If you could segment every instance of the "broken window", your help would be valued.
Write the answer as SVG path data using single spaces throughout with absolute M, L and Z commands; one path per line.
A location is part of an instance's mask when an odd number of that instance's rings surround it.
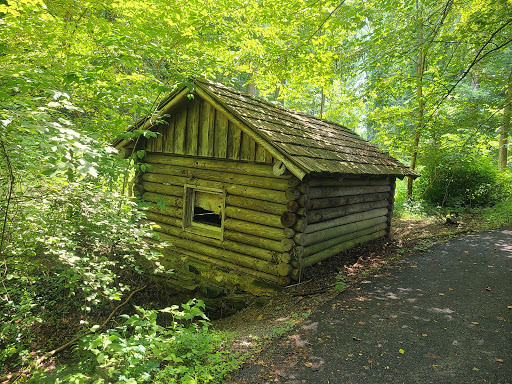
M 205 236 L 217 238 L 222 240 L 223 236 L 225 197 L 224 190 L 209 188 L 186 185 L 185 190 L 183 226 L 184 230 Z

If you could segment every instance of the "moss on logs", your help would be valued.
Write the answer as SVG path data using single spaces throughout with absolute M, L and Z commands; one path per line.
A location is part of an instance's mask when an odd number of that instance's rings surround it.
M 264 249 L 254 246 L 228 240 L 221 241 L 217 239 L 204 236 L 198 236 L 182 230 L 182 228 L 171 225 L 165 224 L 163 222 L 159 222 L 157 216 L 153 215 L 151 218 L 157 226 L 155 229 L 160 232 L 164 232 L 170 235 L 193 241 L 202 243 L 246 255 L 273 263 L 279 263 L 278 253 L 277 252 Z
M 250 186 L 264 188 L 274 190 L 285 191 L 288 187 L 287 179 L 274 178 L 250 175 L 246 175 L 224 171 L 205 170 L 194 168 L 190 168 L 157 164 L 149 164 L 153 165 L 145 173 L 168 175 L 177 177 L 194 178 L 234 184 Z
M 378 185 L 376 186 L 364 186 L 342 187 L 320 187 L 310 188 L 307 194 L 310 199 L 314 199 L 334 197 L 343 196 L 358 195 L 363 194 L 370 194 L 384 192 L 389 192 L 391 188 L 389 185 Z
M 277 228 L 245 221 L 231 218 L 226 218 L 224 224 L 225 229 L 231 230 L 244 233 L 258 235 L 256 236 L 274 240 L 279 241 L 284 238 L 283 228 Z
M 365 229 L 363 225 L 362 228 L 355 225 L 351 228 L 356 228 L 355 232 L 350 232 L 344 235 L 335 237 L 335 238 L 306 246 L 304 249 L 303 257 L 306 258 L 325 249 L 332 247 L 349 240 L 374 233 L 386 229 L 387 225 L 386 223 L 379 223 L 381 224 L 372 225 L 366 228 Z M 353 224 L 359 224 L 358 222 Z
M 218 259 L 214 257 L 207 256 L 203 254 L 189 250 L 180 248 L 181 249 L 176 249 L 176 252 L 189 256 L 195 259 L 207 262 L 211 264 L 218 265 L 232 270 L 237 271 L 260 278 L 264 280 L 270 281 L 278 284 L 283 286 L 289 284 L 290 280 L 288 277 L 282 276 L 278 276 L 250 268 L 245 267 L 231 262 Z M 172 243 L 172 236 L 167 235 L 163 233 L 158 234 L 162 240 L 166 240 Z
M 292 212 L 296 212 L 298 211 L 300 207 L 298 202 L 294 200 L 291 200 L 287 202 L 286 206 L 288 211 Z
M 231 172 L 244 175 L 277 178 L 274 174 L 272 165 L 266 165 L 218 159 L 213 159 L 190 157 L 182 157 L 174 155 L 154 154 L 150 153 L 144 157 L 144 162 L 148 163 L 195 168 L 224 172 Z M 286 180 L 286 176 L 282 178 Z
M 284 249 L 280 241 L 278 241 L 251 234 L 230 230 L 232 231 L 224 231 L 224 239 L 238 242 L 251 245 L 270 250 L 281 253 L 282 252 L 287 252 L 291 249 Z
M 183 197 L 184 190 L 182 186 L 174 185 L 166 185 L 161 182 L 157 182 L 143 181 L 142 186 L 146 192 L 152 192 L 172 196 Z
M 281 214 L 280 219 L 280 223 L 285 227 L 290 227 L 294 226 L 297 222 L 298 220 L 298 216 L 294 213 L 289 211 L 285 211 Z
M 339 207 L 335 207 L 317 210 L 308 210 L 307 215 L 307 220 L 308 224 L 318 223 L 318 222 L 330 220 L 336 218 L 355 213 L 368 211 L 374 209 L 388 207 L 390 203 L 386 200 L 377 201 L 366 203 L 351 204 Z
M 285 204 L 288 202 L 283 191 L 279 191 L 254 187 L 232 184 L 221 184 L 217 182 L 213 182 L 206 180 L 189 179 L 165 175 L 157 174 L 145 173 L 142 178 L 146 181 L 142 184 L 145 185 L 147 181 L 153 183 L 148 187 L 152 189 L 158 188 L 158 192 L 163 194 L 178 196 L 183 196 L 183 186 L 186 184 L 208 187 L 217 188 L 223 187 L 228 194 L 255 199 L 260 201 L 281 204 Z M 150 192 L 157 192 L 152 190 Z
M 333 228 L 349 223 L 365 220 L 371 218 L 382 216 L 386 216 L 388 212 L 388 208 L 379 208 L 368 211 L 357 213 L 337 218 L 330 220 L 308 225 L 305 231 L 306 233 L 310 233 L 320 231 L 326 229 Z
M 266 201 L 244 197 L 232 195 L 228 195 L 226 198 L 227 205 L 229 205 L 261 212 L 277 215 L 281 214 L 285 208 L 284 204 L 274 203 Z
M 225 216 L 231 218 L 237 219 L 254 223 L 283 229 L 280 216 L 261 212 L 254 211 L 249 209 L 240 208 L 236 207 L 229 206 L 225 208 Z
M 386 222 L 386 217 L 381 215 L 377 217 L 370 217 L 363 220 L 359 220 L 353 217 L 346 216 L 349 218 L 345 224 L 336 226 L 331 228 L 327 228 L 323 230 L 311 233 L 299 233 L 294 236 L 294 241 L 299 245 L 304 245 L 306 249 L 308 246 L 328 240 L 366 228 Z
M 389 198 L 389 192 L 381 192 L 383 193 L 367 194 L 353 195 L 347 196 L 326 198 L 320 199 L 309 199 L 305 197 L 299 198 L 298 203 L 309 210 L 315 210 L 320 209 L 337 207 L 344 206 L 350 204 L 369 202 L 384 200 Z
M 369 241 L 377 239 L 386 235 L 386 230 L 381 230 L 368 235 L 359 237 L 336 245 L 332 247 L 328 248 L 310 256 L 302 260 L 302 266 L 306 267 L 310 266 L 335 255 L 341 252 L 354 247 L 359 244 L 368 242 Z
M 171 235 L 160 230 L 159 234 L 163 233 L 167 236 L 161 238 L 169 241 L 175 246 L 181 249 L 177 251 L 187 250 L 204 255 L 210 258 L 227 262 L 257 271 L 276 276 L 286 276 L 291 270 L 291 266 L 286 263 L 284 267 L 267 261 L 221 248 L 199 242 L 186 239 Z
M 290 188 L 285 191 L 285 195 L 287 202 L 290 201 L 299 199 L 300 195 L 301 197 L 301 193 L 298 189 L 294 188 Z

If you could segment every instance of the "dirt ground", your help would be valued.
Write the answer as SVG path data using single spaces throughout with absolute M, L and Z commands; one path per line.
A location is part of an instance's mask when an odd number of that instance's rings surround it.
M 338 293 L 334 286 L 341 284 L 336 277 L 343 273 L 347 285 L 354 284 L 370 274 L 376 276 L 388 273 L 389 268 L 395 266 L 406 255 L 424 250 L 436 243 L 445 241 L 477 231 L 481 224 L 473 217 L 469 216 L 457 218 L 457 223 L 446 224 L 444 218 L 432 219 L 393 219 L 391 239 L 381 239 L 356 247 L 306 269 L 302 282 L 287 287 L 273 297 L 263 306 L 256 304 L 248 307 L 235 315 L 214 322 L 214 327 L 219 330 L 236 333 L 237 337 L 231 348 L 242 354 L 252 350 L 250 360 L 258 359 L 258 352 L 263 344 L 270 343 L 278 336 L 293 327 L 304 322 L 313 311 Z

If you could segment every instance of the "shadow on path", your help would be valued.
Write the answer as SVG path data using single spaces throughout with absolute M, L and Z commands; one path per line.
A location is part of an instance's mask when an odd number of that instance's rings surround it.
M 289 384 L 308 383 L 512 383 L 512 230 L 500 230 L 473 235 L 446 243 L 436 245 L 425 252 L 413 255 L 404 260 L 401 267 L 391 271 L 392 276 L 376 278 L 371 277 L 350 288 L 325 304 L 310 316 L 307 321 L 266 348 L 255 363 L 246 366 L 233 377 L 230 383 L 285 383 Z

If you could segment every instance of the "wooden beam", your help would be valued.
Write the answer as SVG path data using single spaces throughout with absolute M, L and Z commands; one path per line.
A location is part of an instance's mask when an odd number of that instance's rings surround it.
M 198 84 L 196 88 L 197 94 L 210 103 L 215 106 L 215 108 L 233 123 L 239 127 L 241 131 L 254 138 L 255 142 L 263 147 L 274 157 L 280 160 L 285 164 L 287 169 L 291 172 L 298 178 L 302 180 L 307 173 L 304 169 L 294 164 L 293 161 L 272 145 L 265 139 L 258 134 L 256 128 L 248 126 L 246 122 L 242 123 L 238 117 L 230 110 L 222 105 Z

